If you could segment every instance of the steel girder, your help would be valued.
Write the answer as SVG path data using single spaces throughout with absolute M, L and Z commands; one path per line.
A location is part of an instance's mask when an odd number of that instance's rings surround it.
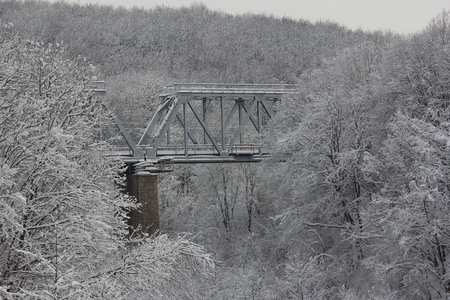
M 256 95 L 236 98 L 229 95 L 214 95 L 214 97 L 202 95 L 201 99 L 192 96 L 175 94 L 167 97 L 160 106 L 137 145 L 143 152 L 144 158 L 155 159 L 159 156 L 183 157 L 183 161 L 186 161 L 186 157 L 203 156 L 205 161 L 212 157 L 214 161 L 230 161 L 229 156 L 247 156 L 250 161 L 254 155 L 263 155 L 262 148 L 254 146 L 257 135 L 262 133 L 263 115 L 267 119 L 272 117 L 273 113 L 269 103 L 275 101 L 260 95 Z M 247 123 L 251 123 L 255 130 L 253 134 L 253 141 L 246 143 L 247 147 L 245 149 L 243 139 L 246 132 L 244 128 L 248 130 Z M 182 143 L 173 143 L 171 137 L 171 129 L 178 125 L 178 134 L 183 135 Z M 213 118 L 214 122 L 208 122 L 208 118 Z M 215 108 L 211 103 L 216 104 Z
M 260 147 L 259 136 L 262 132 L 264 124 L 274 116 L 273 103 L 280 100 L 283 94 L 295 92 L 295 87 L 291 85 L 245 85 L 223 84 L 177 84 L 169 87 L 169 93 L 162 95 L 160 104 L 139 141 L 136 145 L 108 104 L 105 104 L 129 148 L 128 153 L 119 153 L 126 162 L 155 161 L 162 157 L 171 157 L 175 163 L 238 162 L 246 162 L 259 161 L 269 153 Z

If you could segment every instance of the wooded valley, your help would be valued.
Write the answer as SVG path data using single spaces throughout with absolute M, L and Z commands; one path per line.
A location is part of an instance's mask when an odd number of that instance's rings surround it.
M 0 0 L 0 298 L 9 299 L 444 299 L 450 297 L 450 165 L 450 12 L 445 11 L 414 35 L 404 36 L 389 32 L 352 31 L 336 23 L 301 20 L 249 14 L 237 16 L 212 11 L 200 3 L 181 9 L 158 7 L 150 10 L 36 1 Z M 178 82 L 255 83 L 295 83 L 299 93 L 284 97 L 260 139 L 272 156 L 262 163 L 177 165 L 172 173 L 159 175 L 161 234 L 152 238 L 127 236 L 126 210 L 136 208 L 136 202 L 119 191 L 123 181 L 116 171 L 124 168 L 119 160 L 101 154 L 111 145 L 98 141 L 96 126 L 108 117 L 99 105 L 81 92 L 93 78 L 106 81 L 107 99 L 132 135 L 139 137 L 157 107 L 162 87 Z

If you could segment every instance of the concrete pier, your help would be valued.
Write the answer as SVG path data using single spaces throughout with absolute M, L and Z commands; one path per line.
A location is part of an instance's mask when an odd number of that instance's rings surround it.
M 139 209 L 131 212 L 130 225 L 133 229 L 138 231 L 138 232 L 151 235 L 158 231 L 160 227 L 159 220 L 159 211 L 158 188 L 158 179 L 157 175 L 148 173 L 140 172 L 136 174 L 130 174 L 130 171 L 127 175 L 127 190 L 128 194 L 137 198 L 137 201 L 140 205 Z

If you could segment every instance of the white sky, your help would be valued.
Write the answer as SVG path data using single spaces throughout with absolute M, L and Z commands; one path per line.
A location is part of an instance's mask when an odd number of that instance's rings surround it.
M 234 14 L 253 13 L 265 13 L 280 17 L 286 16 L 295 19 L 305 19 L 313 22 L 321 20 L 335 21 L 352 29 L 375 30 L 391 30 L 395 32 L 408 34 L 422 30 L 428 25 L 429 21 L 444 10 L 450 10 L 450 0 L 202 0 L 198 1 L 192 0 L 66 0 L 66 2 L 73 2 L 81 4 L 94 3 L 118 6 L 151 8 L 157 5 L 161 5 L 174 7 L 189 6 L 195 2 L 205 4 L 208 8 Z M 59 0 L 49 0 L 54 2 Z

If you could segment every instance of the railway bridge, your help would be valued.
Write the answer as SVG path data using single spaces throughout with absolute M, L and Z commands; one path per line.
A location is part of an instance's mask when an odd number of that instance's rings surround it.
M 115 113 L 113 109 L 105 100 L 104 104 L 125 142 L 123 146 L 115 146 L 114 155 L 119 156 L 128 165 L 127 182 L 127 192 L 136 197 L 142 205 L 140 211 L 132 212 L 131 217 L 132 226 L 150 235 L 159 229 L 159 219 L 157 173 L 173 171 L 173 164 L 184 163 L 226 163 L 259 162 L 270 154 L 260 143 L 260 136 L 267 121 L 273 117 L 276 111 L 276 102 L 281 101 L 283 95 L 296 93 L 296 85 L 280 84 L 241 84 L 207 83 L 179 83 L 168 86 L 159 98 L 159 105 L 139 140 L 135 142 Z M 101 83 L 97 83 L 92 90 L 96 95 L 104 95 L 106 91 Z M 106 138 L 113 138 L 108 127 L 104 126 L 102 132 Z

